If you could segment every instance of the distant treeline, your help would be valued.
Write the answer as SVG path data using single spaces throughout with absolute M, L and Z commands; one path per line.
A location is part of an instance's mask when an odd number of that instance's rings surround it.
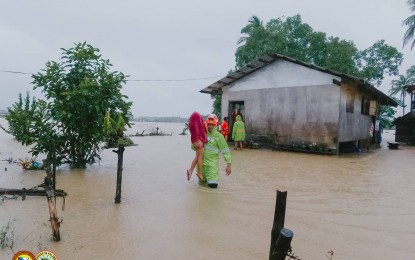
M 7 110 L 1 109 L 0 110 L 0 118 L 2 118 L 9 114 Z
M 144 122 L 162 122 L 179 123 L 186 123 L 188 122 L 188 118 L 176 117 L 154 117 L 146 116 L 142 116 L 140 117 L 135 117 L 132 119 L 133 121 Z

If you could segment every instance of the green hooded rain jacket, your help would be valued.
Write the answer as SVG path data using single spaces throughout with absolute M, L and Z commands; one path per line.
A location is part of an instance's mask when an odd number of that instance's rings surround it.
M 208 141 L 204 147 L 204 152 L 202 166 L 203 176 L 207 183 L 218 183 L 219 177 L 219 157 L 220 153 L 223 153 L 224 159 L 226 163 L 231 163 L 231 155 L 229 147 L 222 134 L 218 132 L 216 128 L 211 132 L 207 132 L 207 137 Z
M 239 114 L 236 118 L 236 122 L 234 123 L 232 133 L 232 137 L 233 141 L 245 141 L 245 125 L 240 115 Z

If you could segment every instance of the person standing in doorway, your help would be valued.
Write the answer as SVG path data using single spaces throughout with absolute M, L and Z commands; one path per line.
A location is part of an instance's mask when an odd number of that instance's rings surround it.
M 236 121 L 233 126 L 232 133 L 232 138 L 235 144 L 234 148 L 236 151 L 239 147 L 242 151 L 243 149 L 243 143 L 245 140 L 245 125 L 240 115 L 237 115 L 236 117 Z
M 225 172 L 227 176 L 231 174 L 231 155 L 229 147 L 222 134 L 217 131 L 218 120 L 216 115 L 212 114 L 206 119 L 207 131 L 207 137 L 208 141 L 205 145 L 202 165 L 203 171 L 203 177 L 207 184 L 211 188 L 217 188 L 218 184 L 219 176 L 219 154 L 222 153 L 227 164 Z
M 221 128 L 221 132 L 225 139 L 225 141 L 228 141 L 229 128 L 228 123 L 228 117 L 224 117 L 222 123 Z

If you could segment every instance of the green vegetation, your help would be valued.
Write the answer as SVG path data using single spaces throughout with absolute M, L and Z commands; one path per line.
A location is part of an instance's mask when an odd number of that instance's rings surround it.
M 118 121 L 115 121 L 115 120 L 111 118 L 110 113 L 108 110 L 104 119 L 104 132 L 105 140 L 107 144 L 106 146 L 109 147 L 123 147 L 128 146 L 134 144 L 132 140 L 129 138 L 124 136 L 124 134 L 126 123 L 124 119 L 121 114 L 122 113 L 118 113 Z
M 0 231 L 0 247 L 3 249 L 9 247 L 14 254 L 14 252 L 13 248 L 15 241 L 14 228 L 9 220 L 8 224 L 2 227 L 2 228 Z
M 213 104 L 213 109 L 212 113 L 217 115 L 219 117 L 217 118 L 222 118 L 221 113 L 221 95 L 215 95 L 211 97 L 213 98 L 211 99 L 214 99 Z
M 389 92 L 392 97 L 396 97 L 396 95 L 399 95 L 400 106 L 402 107 L 402 115 L 406 114 L 405 113 L 405 100 L 407 92 L 407 88 L 405 88 L 409 85 L 415 85 L 415 66 L 411 66 L 406 72 L 406 75 L 399 75 L 399 79 L 393 80 L 391 82 L 391 88 Z
M 415 30 L 415 0 L 408 0 L 407 3 L 409 6 L 410 11 L 413 13 L 413 14 L 404 20 L 403 23 L 404 26 L 407 26 L 407 29 L 404 35 L 403 42 L 404 47 L 410 40 L 414 38 Z M 412 42 L 411 46 L 411 50 L 415 45 L 415 38 Z
M 46 67 L 42 72 L 32 75 L 34 89 L 41 88 L 46 98 L 45 100 L 31 99 L 28 93 L 25 100 L 19 94 L 19 100 L 9 109 L 9 115 L 5 117 L 9 123 L 8 131 L 20 142 L 31 147 L 32 156 L 36 156 L 41 153 L 46 154 L 48 163 L 54 161 L 57 165 L 67 163 L 76 168 L 85 167 L 87 163 L 92 163 L 99 159 L 100 143 L 105 140 L 104 129 L 104 118 L 107 110 L 112 112 L 111 117 L 119 113 L 129 127 L 130 109 L 132 103 L 125 100 L 129 97 L 121 94 L 122 85 L 126 83 L 126 77 L 123 73 L 116 71 L 110 71 L 111 66 L 110 61 L 100 57 L 99 50 L 85 43 L 76 43 L 74 48 L 62 49 L 62 56 L 59 62 L 50 61 L 46 63 Z
M 360 51 L 352 41 L 340 39 L 339 37 L 327 36 L 325 32 L 314 31 L 311 26 L 303 22 L 300 15 L 284 18 L 272 19 L 266 24 L 256 16 L 252 16 L 249 20 L 247 25 L 240 30 L 242 35 L 236 44 L 242 44 L 237 49 L 235 54 L 237 70 L 264 55 L 275 53 L 297 59 L 301 61 L 313 64 L 338 72 L 354 76 L 368 81 L 377 86 L 381 85 L 385 75 L 394 76 L 400 74 L 398 69 L 403 59 L 403 55 L 395 48 L 386 44 L 384 40 L 379 40 L 367 49 Z M 220 109 L 220 96 L 214 96 L 214 111 Z
M 239 68 L 260 57 L 266 54 L 276 53 L 297 59 L 301 61 L 311 63 L 328 69 L 362 78 L 371 82 L 376 85 L 380 85 L 383 79 L 385 74 L 392 75 L 398 75 L 398 66 L 402 63 L 403 55 L 397 49 L 388 45 L 382 40 L 378 41 L 368 48 L 362 51 L 358 50 L 352 41 L 339 39 L 338 37 L 329 37 L 323 32 L 314 31 L 310 25 L 303 23 L 300 14 L 295 16 L 286 18 L 271 19 L 266 25 L 256 16 L 251 17 L 247 25 L 241 30 L 242 36 L 237 43 L 244 43 L 236 49 L 236 67 Z
M 389 106 L 381 105 L 380 108 L 380 125 L 382 129 L 391 129 L 393 126 L 394 116 L 396 112 L 395 109 Z M 400 101 L 395 98 L 392 97 L 392 98 L 400 104 Z

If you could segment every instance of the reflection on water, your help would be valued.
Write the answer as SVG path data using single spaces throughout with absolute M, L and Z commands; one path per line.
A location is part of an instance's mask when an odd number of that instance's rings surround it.
M 64 218 L 60 229 L 62 242 L 51 242 L 46 199 L 42 197 L 29 197 L 25 200 L 6 200 L 0 204 L 0 226 L 11 220 L 15 229 L 16 239 L 15 250 L 28 250 L 36 252 L 45 248 L 54 252 L 61 259 L 267 259 L 275 204 L 276 189 L 288 192 L 286 219 L 285 227 L 294 230 L 293 252 L 302 259 L 326 259 L 325 255 L 330 249 L 335 252 L 334 259 L 411 259 L 415 254 L 413 243 L 415 239 L 415 185 L 411 163 L 415 154 L 415 149 L 406 147 L 396 151 L 388 150 L 384 147 L 368 152 L 337 157 L 256 150 L 233 151 L 233 172 L 231 176 L 225 177 L 223 161 L 221 167 L 219 190 L 213 190 L 199 184 L 194 175 L 191 181 L 187 183 L 185 171 L 194 155 L 190 148 L 190 136 L 178 136 L 185 124 L 156 124 L 161 130 L 173 132 L 173 136 L 133 137 L 138 146 L 127 148 L 125 153 L 121 204 L 114 205 L 117 156 L 110 149 L 102 152 L 102 161 L 83 170 L 72 170 L 65 167 L 58 168 L 57 187 L 65 190 L 68 194 L 64 211 L 59 210 L 59 217 Z M 0 171 L 0 187 L 14 188 L 31 187 L 42 182 L 44 175 L 41 171 L 25 172 L 15 165 L 2 161 Z M 0 133 L 1 160 L 8 157 L 21 158 L 28 156 L 26 148 L 22 147 L 5 133 Z M 137 123 L 130 133 L 141 132 L 151 124 Z M 0 259 L 11 259 L 12 253 L 7 249 L 0 249 Z M 58 198 L 58 206 L 62 206 L 62 199 Z

